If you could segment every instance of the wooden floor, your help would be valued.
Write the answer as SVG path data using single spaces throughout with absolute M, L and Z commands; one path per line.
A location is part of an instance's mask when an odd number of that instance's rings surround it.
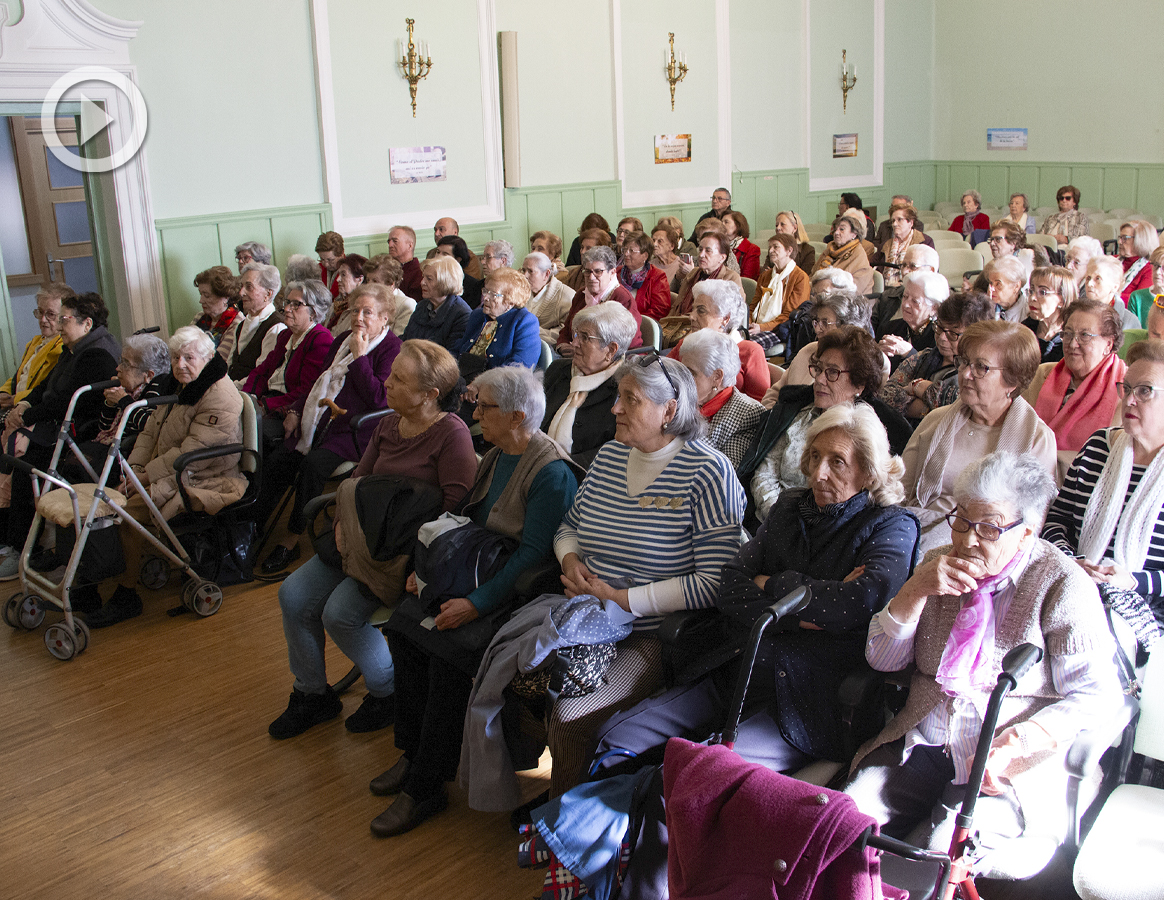
M 366 783 L 397 759 L 390 729 L 368 735 L 349 735 L 339 717 L 289 741 L 273 741 L 266 725 L 284 709 L 291 686 L 275 584 L 229 588 L 219 614 L 201 621 L 188 614 L 170 619 L 164 610 L 176 604 L 176 587 L 161 593 L 142 592 L 147 608 L 140 618 L 95 633 L 87 652 L 67 663 L 50 657 L 42 641 L 45 625 L 30 633 L 0 626 L 0 772 L 0 896 L 9 900 L 82 898 L 335 898 L 531 897 L 538 894 L 543 874 L 516 867 L 517 838 L 504 814 L 477 814 L 454 788 L 449 810 L 407 835 L 381 841 L 370 834 L 369 823 L 390 801 L 370 795 Z M 334 681 L 348 668 L 343 656 L 329 644 L 329 674 Z M 345 698 L 345 715 L 355 711 L 365 693 L 360 682 Z M 545 788 L 549 773 L 541 771 L 527 781 L 530 797 Z M 0 600 L 20 589 L 18 581 L 0 585 Z

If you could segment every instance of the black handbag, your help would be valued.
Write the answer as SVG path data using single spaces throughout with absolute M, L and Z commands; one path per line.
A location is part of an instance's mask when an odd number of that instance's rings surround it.
M 182 545 L 190 557 L 192 567 L 204 579 L 215 582 L 221 587 L 253 581 L 253 561 L 251 551 L 257 535 L 258 525 L 252 520 L 236 520 L 228 522 L 216 522 L 211 528 L 177 535 Z

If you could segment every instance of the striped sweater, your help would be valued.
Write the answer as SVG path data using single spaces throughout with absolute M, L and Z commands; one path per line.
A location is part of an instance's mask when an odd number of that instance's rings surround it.
M 1058 495 L 1048 513 L 1042 536 L 1069 555 L 1077 555 L 1079 534 L 1087 504 L 1091 499 L 1100 474 L 1110 455 L 1109 436 L 1119 429 L 1107 428 L 1095 432 L 1083 446 L 1073 461 Z M 1150 543 L 1144 570 L 1132 573 L 1137 583 L 1137 591 L 1146 597 L 1159 597 L 1164 594 L 1164 514 L 1157 519 Z M 1134 464 L 1124 501 L 1125 507 L 1146 469 L 1144 466 Z M 1113 556 L 1113 550 L 1110 545 L 1106 555 Z
M 729 461 L 701 439 L 688 442 L 643 493 L 628 497 L 626 472 L 632 448 L 611 440 L 599 452 L 557 534 L 554 547 L 560 560 L 569 552 L 577 552 L 590 571 L 604 580 L 627 579 L 631 582 L 630 605 L 636 616 L 635 628 L 655 628 L 668 611 L 713 607 L 723 565 L 733 559 L 741 544 L 741 526 L 745 505 L 744 491 Z

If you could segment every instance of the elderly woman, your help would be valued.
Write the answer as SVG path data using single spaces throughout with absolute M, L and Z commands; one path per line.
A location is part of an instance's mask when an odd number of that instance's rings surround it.
M 1089 259 L 1081 291 L 1084 298 L 1112 306 L 1116 312 L 1117 316 L 1125 328 L 1136 328 L 1139 324 L 1139 319 L 1127 309 L 1120 295 L 1122 268 L 1119 258 L 1102 255 Z
M 1121 224 L 1118 239 L 1118 252 L 1123 268 L 1123 273 L 1119 295 L 1126 305 L 1132 292 L 1148 287 L 1153 281 L 1149 259 L 1153 251 L 1160 246 L 1159 234 L 1151 224 L 1142 220 L 1132 220 Z
M 582 243 L 585 232 L 596 229 L 604 233 L 611 242 L 613 241 L 609 224 L 601 214 L 595 213 L 589 213 L 583 220 L 578 230 L 578 236 L 574 238 L 566 260 L 567 267 L 581 265 Z
M 654 254 L 651 260 L 652 265 L 663 271 L 667 279 L 668 285 L 677 284 L 676 280 L 679 272 L 680 263 L 679 252 L 682 242 L 682 231 L 660 221 L 651 232 L 651 240 Z
M 947 541 L 949 534 L 944 517 L 954 508 L 953 487 L 958 474 L 972 462 L 998 449 L 1029 453 L 1039 460 L 1053 478 L 1056 472 L 1056 436 L 1021 395 L 1029 385 L 1039 365 L 1038 345 L 1031 331 L 1018 324 L 1000 321 L 982 321 L 967 326 L 958 347 L 959 397 L 951 405 L 939 408 L 924 417 L 902 454 L 905 465 L 906 505 L 918 509 L 923 525 L 923 550 Z
M 30 392 L 48 376 L 60 355 L 63 345 L 60 316 L 62 300 L 74 296 L 73 290 L 63 283 L 51 282 L 38 290 L 33 314 L 37 321 L 39 332 L 26 345 L 16 371 L 0 388 L 0 409 L 8 410 L 26 398 Z
M 863 213 L 855 212 L 853 216 L 844 215 L 834 224 L 833 239 L 828 245 L 825 253 L 817 260 L 814 272 L 826 268 L 838 268 L 851 274 L 861 294 L 869 293 L 873 286 L 873 272 L 861 241 L 863 233 L 856 230 L 857 226 L 864 223 Z
M 617 223 L 614 236 L 614 247 L 620 259 L 624 248 L 626 238 L 630 235 L 637 232 L 642 233 L 645 229 L 641 220 L 636 217 L 625 217 Z
M 812 245 L 802 222 L 798 214 L 792 211 L 782 211 L 777 214 L 775 221 L 775 229 L 777 233 L 785 233 L 797 241 L 796 265 L 807 274 L 811 274 L 816 270 L 816 250 Z
M 394 296 L 396 312 L 390 327 L 393 333 L 402 339 L 418 302 L 399 289 L 403 279 L 403 267 L 388 254 L 380 254 L 369 259 L 364 268 L 365 282 L 385 285 Z
M 893 286 L 887 286 L 873 306 L 871 314 L 875 337 L 879 340 L 890 332 L 890 326 L 901 318 L 901 305 L 904 294 L 904 283 Z M 936 249 L 928 245 L 914 244 L 905 250 L 900 268 L 900 278 L 904 280 L 910 274 L 923 271 L 937 272 L 939 268 L 939 258 Z
M 393 660 L 380 632 L 367 621 L 385 600 L 357 580 L 315 555 L 281 583 L 279 597 L 290 665 L 295 681 L 287 708 L 268 728 L 274 738 L 287 739 L 340 714 L 343 703 L 328 685 L 324 656 L 325 632 L 360 670 L 368 691 L 360 708 L 345 721 L 347 730 L 363 734 L 392 724 L 395 705 Z M 476 464 L 468 428 L 453 412 L 460 406 L 459 372 L 451 353 L 434 343 L 418 339 L 404 344 L 383 387 L 383 400 L 393 411 L 380 420 L 351 478 L 386 475 L 415 479 L 440 490 L 444 512 L 453 509 L 468 491 Z
M 1023 396 L 1055 434 L 1058 449 L 1060 481 L 1076 454 L 1095 431 L 1119 423 L 1118 386 L 1124 382 L 1127 366 L 1117 353 L 1124 341 L 1118 313 L 1108 304 L 1092 300 L 1078 300 L 1065 310 L 1062 337 L 1063 357 L 1060 361 L 1041 364 Z
M 1026 642 L 1043 649 L 1044 657 L 1022 678 L 1003 704 L 975 813 L 975 844 L 984 857 L 977 866 L 989 870 L 991 849 L 1019 834 L 1061 839 L 1068 819 L 1066 753 L 1078 733 L 1098 723 L 1119 700 L 1120 687 L 1112 660 L 1114 648 L 1096 592 L 1081 568 L 1036 535 L 1056 486 L 1039 459 L 1003 450 L 971 462 L 956 481 L 950 518 L 952 544 L 933 550 L 891 601 L 870 622 L 865 657 L 876 670 L 896 672 L 914 664 L 906 706 L 855 757 L 846 793 L 891 836 L 943 851 L 949 846 L 961 786 L 967 782 L 981 726 L 981 712 L 1007 652 Z
M 288 522 L 288 532 L 263 563 L 262 572 L 270 575 L 300 557 L 299 540 L 307 525 L 303 512 L 308 501 L 320 495 L 332 472 L 343 462 L 359 462 L 377 423 L 367 421 L 356 436 L 352 434 L 351 421 L 364 413 L 386 408 L 385 385 L 401 347 L 401 340 L 388 328 L 394 314 L 394 296 L 381 284 L 360 285 L 348 296 L 353 328 L 334 339 L 321 372 L 304 398 L 294 403 L 284 416 L 285 438 L 266 458 L 261 493 L 253 518 L 263 525 L 288 487 L 294 486 L 294 497 Z M 343 412 L 336 414 L 328 400 Z
M 202 311 L 200 315 L 195 317 L 191 324 L 210 334 L 217 346 L 240 312 L 233 304 L 238 294 L 239 285 L 238 280 L 226 266 L 215 266 L 201 272 L 195 277 L 193 282 L 199 293 L 199 301 Z
M 1029 272 L 1034 266 L 1034 253 L 1026 244 L 1025 234 L 1013 222 L 1001 221 L 992 226 L 988 241 L 992 258 L 996 260 L 1007 257 L 1016 257 Z
M 351 330 L 352 320 L 350 309 L 350 294 L 365 281 L 364 269 L 367 259 L 359 254 L 347 254 L 335 264 L 335 280 L 338 290 L 333 301 L 330 314 L 325 324 L 329 331 L 335 336 Z
M 555 274 L 565 269 L 565 265 L 562 260 L 562 239 L 553 232 L 542 230 L 530 235 L 530 253 L 542 253 L 550 259 L 554 267 Z
M 1010 195 L 1008 206 L 1008 214 L 1000 219 L 996 224 L 1005 222 L 1014 224 L 1023 234 L 1035 234 L 1035 219 L 1029 215 L 1029 202 L 1027 196 L 1021 192 Z
M 641 315 L 635 302 L 628 291 L 619 284 L 616 272 L 617 261 L 613 250 L 607 246 L 596 246 L 583 251 L 581 269 L 584 275 L 584 286 L 577 291 L 571 303 L 570 310 L 559 334 L 556 350 L 562 356 L 568 358 L 573 354 L 573 319 L 582 309 L 607 301 L 617 303 L 629 311 L 641 329 Z M 630 348 L 641 345 L 641 334 L 636 334 Z
M 749 241 L 750 231 L 746 217 L 740 212 L 733 210 L 724 215 L 723 222 L 728 237 L 731 243 L 731 249 L 738 263 L 741 277 L 757 279 L 760 271 L 760 247 Z
M 963 193 L 961 197 L 961 205 L 964 213 L 956 217 L 947 230 L 961 234 L 964 240 L 969 240 L 975 230 L 990 230 L 990 221 L 988 216 L 981 212 L 982 199 L 980 194 L 977 190 L 971 189 Z
M 916 563 L 917 520 L 895 504 L 902 498 L 901 459 L 890 454 L 883 426 L 867 405 L 843 403 L 826 410 L 810 425 L 799 463 L 807 486 L 787 491 L 755 535 L 725 567 L 715 604 L 730 621 L 730 640 L 742 649 L 753 622 L 768 605 L 798 587 L 811 588 L 812 600 L 800 614 L 764 636 L 747 689 L 744 717 L 766 710 L 780 730 L 766 729 L 756 755 L 745 729 L 738 751 L 754 761 L 759 755 L 767 767 L 784 772 L 821 758 L 847 762 L 849 752 L 840 723 L 845 719 L 836 699 L 846 675 L 864 667 L 864 644 L 870 620 L 902 588 Z M 679 686 L 614 717 L 603 727 L 596 756 L 616 747 L 637 754 L 635 768 L 661 756 L 663 745 L 673 735 L 697 739 L 715 729 L 726 718 L 736 676 L 734 666 L 724 666 L 691 684 Z
M 541 358 L 541 343 L 538 318 L 525 307 L 531 295 L 530 284 L 522 274 L 510 268 L 494 268 L 486 273 L 481 307 L 470 314 L 462 340 L 452 351 L 457 358 L 462 375 L 468 384 L 467 399 L 476 399 L 474 379 L 484 371 L 503 366 L 519 365 L 533 369 Z
M 267 265 L 272 264 L 273 254 L 269 247 L 261 243 L 253 241 L 247 241 L 235 247 L 234 251 L 236 263 L 241 277 L 244 267 L 252 262 Z
M 1104 253 L 1102 243 L 1095 238 L 1086 235 L 1071 239 L 1065 250 L 1065 267 L 1071 272 L 1078 290 L 1082 295 L 1087 266 L 1091 259 L 1097 257 L 1102 257 Z
M 394 615 L 387 635 L 396 671 L 395 743 L 404 753 L 393 766 L 370 783 L 374 795 L 398 794 L 393 804 L 371 823 L 373 834 L 384 837 L 405 833 L 448 805 L 445 783 L 456 775 L 465 715 L 476 669 L 492 635 L 514 606 L 513 586 L 520 573 L 550 556 L 555 534 L 577 491 L 577 477 L 565 451 L 537 429 L 544 415 L 544 396 L 539 380 L 530 370 L 508 366 L 481 374 L 477 416 L 486 440 L 494 446 L 482 460 L 473 484 L 458 510 L 478 528 L 505 535 L 516 547 L 497 573 L 463 597 L 424 597 L 412 607 L 407 599 Z M 407 614 L 423 604 L 434 617 L 434 631 L 428 631 Z M 405 589 L 414 594 L 421 585 L 417 572 L 410 576 Z M 473 559 L 458 561 L 471 570 Z
M 1132 625 L 1145 652 L 1150 651 L 1158 638 L 1164 614 L 1164 479 L 1162 474 L 1164 439 L 1164 341 L 1151 340 L 1134 343 L 1127 353 L 1128 367 L 1119 388 L 1122 427 L 1102 427 L 1086 441 L 1073 462 L 1047 517 L 1043 537 L 1074 558 L 1097 585 L 1105 599 Z
M 707 442 L 728 457 L 734 468 L 738 468 L 757 434 L 760 423 L 766 411 L 757 400 L 741 392 L 736 385 L 740 367 L 740 358 L 735 342 L 729 335 L 710 329 L 701 329 L 688 335 L 673 354 L 690 370 L 696 386 L 696 398 L 702 415 L 708 422 Z
M 922 245 L 932 246 L 932 241 L 919 227 L 921 223 L 916 209 L 911 204 L 893 209 L 890 217 L 891 237 L 880 246 L 870 262 L 873 267 L 882 271 L 886 287 L 900 285 L 904 276 L 903 270 L 906 255 L 911 247 Z
M 768 265 L 759 276 L 756 289 L 750 305 L 749 339 L 767 351 L 788 340 L 790 318 L 810 296 L 810 277 L 796 265 L 795 256 L 797 246 L 794 238 L 786 234 L 778 233 L 769 238 Z
M 1065 319 L 1063 311 L 1078 299 L 1076 284 L 1070 271 L 1062 267 L 1039 267 L 1032 271 L 1028 293 L 1028 317 L 1021 323 L 1034 332 L 1039 344 L 1042 362 L 1053 363 L 1062 359 L 1064 350 L 1061 335 Z
M 895 368 L 901 359 L 935 346 L 935 332 L 933 324 L 939 305 L 950 297 L 949 282 L 942 276 L 932 271 L 919 271 L 906 275 L 901 305 L 901 318 L 889 321 L 878 347 L 891 361 L 891 366 Z
M 463 289 L 463 273 L 461 267 L 454 259 L 444 256 L 436 256 L 422 262 L 421 299 L 417 305 L 402 336 L 403 341 L 417 338 L 434 341 L 452 351 L 462 340 L 471 310 L 460 295 Z M 488 267 L 489 263 L 483 259 L 483 266 Z
M 696 284 L 693 291 L 694 298 L 690 318 L 690 334 L 705 329 L 727 334 L 737 346 L 740 366 L 735 384 L 746 395 L 758 401 L 771 385 L 770 371 L 762 349 L 757 343 L 742 339 L 740 331 L 746 312 L 742 295 L 737 287 L 725 281 L 716 280 Z M 667 355 L 677 359 L 685 337 Z
M 339 286 L 336 282 L 336 267 L 338 263 L 345 255 L 343 236 L 333 230 L 320 234 L 314 248 L 319 260 L 319 273 L 317 277 L 325 284 L 333 297 L 338 295 Z
M 1019 323 L 1025 317 L 1027 307 L 1023 297 L 1028 278 L 1028 271 L 1020 261 L 1012 255 L 988 261 L 984 267 L 981 276 L 986 285 L 987 294 L 995 301 L 998 318 L 1008 322 Z
M 569 359 L 560 359 L 552 362 L 545 374 L 546 411 L 541 428 L 571 455 L 574 462 L 587 469 L 603 445 L 615 436 L 615 417 L 611 409 L 617 397 L 617 374 L 627 349 L 639 331 L 632 314 L 616 303 L 602 303 L 579 311 L 573 322 L 573 353 Z
M 554 277 L 555 269 L 550 257 L 538 250 L 526 256 L 522 263 L 521 272 L 530 284 L 531 298 L 525 307 L 538 318 L 540 338 L 552 346 L 556 344 L 562 328 L 570 309 L 574 294 L 564 283 Z
M 258 362 L 274 349 L 278 336 L 286 327 L 283 316 L 276 311 L 275 301 L 282 284 L 278 268 L 274 266 L 251 261 L 243 266 L 240 284 L 240 295 L 243 315 L 238 316 L 219 344 L 218 351 L 228 363 L 228 373 L 237 386 L 241 387 Z
M 738 287 L 742 299 L 743 291 L 739 275 L 728 267 L 727 260 L 731 254 L 730 241 L 725 234 L 713 231 L 704 235 L 699 242 L 699 264 L 687 274 L 666 318 L 662 321 L 664 345 L 670 347 L 677 343 L 691 328 L 689 317 L 694 303 L 693 289 L 696 284 L 710 280 L 722 280 L 730 282 Z M 704 225 L 715 220 L 705 220 Z
M 1081 195 L 1079 189 L 1070 184 L 1059 189 L 1057 193 L 1058 212 L 1046 217 L 1038 233 L 1055 236 L 1058 245 L 1067 245 L 1074 240 L 1088 235 L 1090 226 L 1086 214 L 1078 209 Z
M 651 264 L 650 259 L 653 248 L 651 240 L 642 231 L 627 234 L 623 239 L 621 262 L 615 270 L 620 285 L 631 294 L 641 315 L 648 316 L 657 320 L 666 316 L 670 310 L 671 298 L 668 278 L 663 270 Z
M 958 395 L 957 360 L 960 340 L 965 329 L 974 322 L 994 320 L 994 307 L 988 297 L 980 293 L 968 292 L 953 295 L 938 306 L 934 326 L 935 346 L 905 357 L 892 375 L 879 395 L 881 399 L 904 416 L 915 425 L 933 409 L 953 403 Z
M 1149 257 L 1149 265 L 1152 277 L 1150 286 L 1136 290 L 1128 298 L 1127 307 L 1130 312 L 1138 318 L 1143 328 L 1147 328 L 1149 312 L 1153 307 L 1155 298 L 1164 295 L 1164 247 L 1157 247 Z

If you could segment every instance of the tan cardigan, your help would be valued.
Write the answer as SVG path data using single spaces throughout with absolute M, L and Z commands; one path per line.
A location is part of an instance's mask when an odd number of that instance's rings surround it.
M 768 321 L 756 321 L 754 317 L 761 300 L 768 291 L 774 275 L 774 269 L 769 266 L 762 271 L 757 282 L 757 288 L 749 308 L 751 323 L 759 326 L 762 331 L 770 331 L 787 320 L 797 308 L 810 298 L 810 278 L 796 266 L 785 280 L 780 314 Z
M 864 294 L 871 292 L 873 287 L 873 271 L 869 263 L 868 255 L 861 242 L 854 239 L 842 247 L 838 247 L 835 241 L 828 244 L 826 252 L 819 257 L 814 268 L 814 273 L 822 269 L 831 267 L 847 271 L 853 276 L 858 292 Z

